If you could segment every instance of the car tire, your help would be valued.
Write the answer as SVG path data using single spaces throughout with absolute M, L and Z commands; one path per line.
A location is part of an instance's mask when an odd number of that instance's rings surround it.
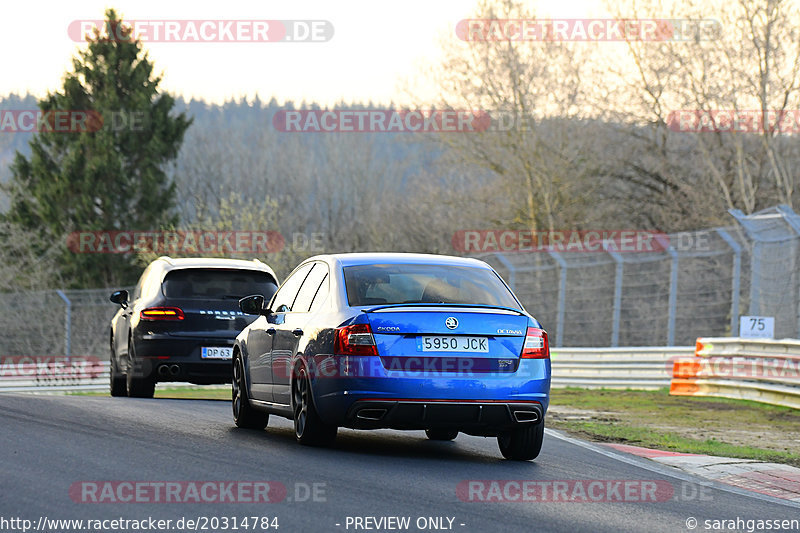
M 154 380 L 148 376 L 140 378 L 134 377 L 133 372 L 135 353 L 135 344 L 130 340 L 128 351 L 128 367 L 126 373 L 126 388 L 128 397 L 145 398 L 153 398 L 156 384 Z
M 336 437 L 338 427 L 326 424 L 321 420 L 315 408 L 311 391 L 311 385 L 304 366 L 299 366 L 292 381 L 292 394 L 291 398 L 296 440 L 302 444 L 312 446 L 326 446 L 332 444 Z
M 113 397 L 122 397 L 127 396 L 127 391 L 126 376 L 119 373 L 112 353 L 109 366 L 110 382 L 110 395 Z
M 537 424 L 511 430 L 498 435 L 497 439 L 500 450 L 504 458 L 511 460 L 525 461 L 534 459 L 540 454 L 544 436 L 544 421 Z
M 430 440 L 441 441 L 450 441 L 456 438 L 458 434 L 458 430 L 442 429 L 429 429 L 425 430 L 426 435 Z
M 243 363 L 240 355 L 237 351 L 234 355 L 232 370 L 232 383 L 231 387 L 232 395 L 232 407 L 234 422 L 237 427 L 242 428 L 263 430 L 268 424 L 269 418 L 269 414 L 258 411 L 251 406 L 247 392 L 246 381 Z

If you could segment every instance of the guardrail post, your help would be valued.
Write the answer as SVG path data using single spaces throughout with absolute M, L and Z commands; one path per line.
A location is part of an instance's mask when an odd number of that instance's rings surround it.
M 677 301 L 679 257 L 677 252 L 671 244 L 667 250 L 671 257 L 671 264 L 669 294 L 668 317 L 667 346 L 675 346 L 675 328 Z
M 563 332 L 564 326 L 565 304 L 567 273 L 568 265 L 558 252 L 553 251 L 549 251 L 550 256 L 559 264 L 559 286 L 556 331 L 556 346 L 559 347 L 563 346 Z
M 783 204 L 776 207 L 781 214 L 786 222 L 799 237 L 800 235 L 800 217 L 796 214 L 794 212 L 790 206 Z M 795 263 L 797 255 L 797 239 L 792 239 L 792 270 L 794 281 L 797 285 L 800 285 L 800 279 L 798 279 L 798 273 L 795 267 Z M 798 288 L 797 325 L 795 335 L 800 338 L 800 286 Z
M 619 338 L 621 311 L 622 285 L 623 283 L 623 258 L 619 253 L 609 250 L 605 242 L 603 246 L 606 252 L 611 256 L 615 263 L 615 280 L 613 305 L 612 324 L 611 347 L 617 347 L 619 343 Z
M 760 270 L 760 262 L 761 246 L 760 240 L 756 232 L 752 230 L 746 216 L 741 210 L 735 209 L 729 209 L 729 212 L 744 229 L 749 239 L 753 241 L 751 249 L 750 289 L 749 300 L 750 298 L 748 314 L 752 315 L 759 315 L 759 303 L 760 279 L 761 275 Z
M 751 277 L 750 290 L 749 315 L 759 315 L 759 296 L 760 286 L 760 258 L 761 248 L 759 240 L 754 240 L 751 255 Z
M 512 290 L 516 292 L 516 270 L 513 264 L 509 261 L 502 255 L 502 254 L 498 253 L 494 256 L 509 270 L 509 276 L 508 283 Z
M 734 253 L 733 263 L 732 284 L 731 313 L 730 325 L 732 337 L 738 337 L 739 333 L 739 308 L 740 290 L 741 268 L 741 259 L 742 247 L 732 238 L 728 232 L 719 227 L 716 231 L 720 236 L 732 249 Z
M 71 354 L 71 302 L 62 290 L 56 290 L 56 292 L 66 304 L 65 315 L 65 356 L 68 362 Z

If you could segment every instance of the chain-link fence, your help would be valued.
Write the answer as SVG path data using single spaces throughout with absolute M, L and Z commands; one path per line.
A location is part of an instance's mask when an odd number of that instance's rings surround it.
M 477 256 L 493 265 L 510 284 L 528 310 L 542 322 L 548 331 L 553 345 L 579 347 L 693 345 L 698 336 L 738 336 L 739 315 L 758 315 L 775 317 L 775 338 L 800 337 L 800 217 L 787 206 L 777 206 L 746 216 L 737 210 L 731 212 L 736 222 L 735 226 L 669 235 L 669 245 L 656 252 L 624 253 L 605 251 L 590 253 L 574 253 L 549 251 L 532 253 L 490 253 Z
M 0 293 L 0 353 L 3 357 L 14 356 L 93 356 L 107 358 L 109 354 L 109 342 L 110 320 L 119 307 L 108 300 L 112 289 L 93 289 L 89 290 L 66 290 L 7 293 Z
M 786 206 L 778 206 L 747 216 L 733 210 L 735 226 L 670 235 L 669 248 L 659 252 L 633 253 L 598 252 L 592 253 L 543 252 L 493 253 L 479 255 L 503 275 L 532 314 L 542 321 L 550 335 L 552 345 L 577 347 L 693 345 L 697 336 L 738 336 L 739 316 L 745 314 L 775 317 L 775 338 L 800 337 L 800 217 Z M 106 359 L 109 348 L 109 322 L 118 307 L 109 301 L 110 289 L 0 293 L 0 356 L 90 355 Z

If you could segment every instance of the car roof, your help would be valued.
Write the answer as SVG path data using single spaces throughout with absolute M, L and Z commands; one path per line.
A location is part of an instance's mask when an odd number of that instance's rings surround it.
M 322 255 L 311 258 L 308 260 L 325 260 L 338 263 L 343 267 L 359 265 L 380 264 L 432 264 L 456 266 L 464 266 L 491 269 L 488 264 L 478 259 L 443 255 L 389 252 L 373 252 L 369 253 L 349 253 Z
M 155 260 L 162 263 L 165 273 L 174 270 L 193 268 L 224 269 L 230 269 L 249 270 L 267 272 L 277 281 L 277 277 L 274 272 L 269 266 L 257 259 L 249 260 L 238 259 L 220 258 L 190 257 L 192 258 L 173 258 L 166 256 L 162 256 Z

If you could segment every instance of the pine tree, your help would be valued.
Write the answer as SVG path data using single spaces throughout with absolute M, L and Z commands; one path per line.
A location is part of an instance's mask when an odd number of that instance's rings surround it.
M 153 75 L 153 65 L 139 40 L 132 37 L 113 9 L 106 11 L 106 32 L 96 30 L 87 40 L 89 46 L 73 59 L 73 71 L 65 75 L 62 90 L 49 94 L 38 103 L 42 112 L 61 110 L 92 111 L 83 131 L 40 131 L 32 138 L 30 159 L 17 152 L 11 167 L 12 177 L 7 188 L 11 206 L 5 218 L 8 222 L 41 232 L 55 246 L 63 248 L 62 275 L 75 287 L 89 287 L 125 285 L 135 282 L 140 267 L 134 254 L 85 254 L 72 252 L 65 246 L 69 232 L 116 230 L 156 230 L 178 224 L 174 214 L 175 186 L 166 173 L 168 166 L 176 157 L 191 120 L 183 113 L 171 113 L 175 98 L 157 89 L 162 77 Z

